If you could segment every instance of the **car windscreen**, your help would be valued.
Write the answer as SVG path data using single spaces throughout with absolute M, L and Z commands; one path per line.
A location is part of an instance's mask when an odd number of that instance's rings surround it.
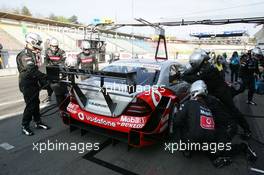
M 137 85 L 143 85 L 141 86 L 150 85 L 154 85 L 157 83 L 160 71 L 159 69 L 151 67 L 144 66 L 144 65 L 139 67 L 135 66 L 125 65 L 110 65 L 102 69 L 102 71 L 109 72 L 123 73 L 136 72 L 136 81 Z M 106 78 L 105 81 L 106 82 L 125 83 L 125 81 L 123 80 L 114 79 L 110 78 Z

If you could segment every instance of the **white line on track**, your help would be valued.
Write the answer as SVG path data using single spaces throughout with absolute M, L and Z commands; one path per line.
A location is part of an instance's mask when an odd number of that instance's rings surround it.
M 5 115 L 1 115 L 0 117 L 0 121 L 7 118 L 13 117 L 18 115 L 22 115 L 23 113 L 23 111 L 19 111 L 21 112 L 10 113 Z M 40 107 L 40 109 L 42 109 L 50 105 L 48 104 L 41 104 Z
M 5 142 L 3 143 L 1 143 L 0 146 L 1 147 L 6 150 L 7 150 L 7 151 L 12 149 L 15 148 L 14 146 L 9 144 L 10 143 Z
M 12 104 L 17 103 L 23 102 L 24 100 L 23 99 L 19 99 L 19 100 L 12 101 L 3 103 L 0 103 L 0 107 L 3 106 Z
M 0 79 L 4 79 L 15 78 L 19 76 L 17 75 L 8 75 L 6 76 L 0 76 Z
M 264 170 L 262 170 L 255 168 L 250 168 L 250 170 L 256 172 L 264 174 Z

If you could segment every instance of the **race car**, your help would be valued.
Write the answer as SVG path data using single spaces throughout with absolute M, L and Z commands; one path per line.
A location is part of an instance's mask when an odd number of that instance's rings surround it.
M 69 81 L 61 80 L 71 86 L 70 94 L 60 107 L 60 114 L 65 124 L 70 125 L 71 128 L 81 128 L 83 132 L 86 130 L 99 133 L 115 139 L 127 142 L 130 146 L 139 147 L 153 144 L 168 134 L 171 124 L 171 120 L 177 110 L 177 106 L 181 100 L 185 97 L 189 88 L 189 84 L 183 81 L 177 80 L 181 71 L 183 71 L 183 66 L 175 61 L 168 60 L 134 59 L 117 61 L 110 64 L 98 72 L 87 72 L 76 69 L 64 69 L 56 70 L 61 73 L 69 75 Z M 77 74 L 89 74 L 89 78 L 78 83 L 72 78 Z M 54 76 L 57 73 L 47 73 Z

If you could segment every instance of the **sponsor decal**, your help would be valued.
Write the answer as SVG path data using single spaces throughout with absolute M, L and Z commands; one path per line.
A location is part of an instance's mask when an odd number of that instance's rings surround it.
M 60 60 L 60 57 L 56 56 L 50 56 L 50 60 L 52 60 L 56 61 Z
M 207 108 L 207 110 L 201 109 L 200 109 L 200 113 L 203 115 L 210 116 L 212 116 L 211 110 L 210 112 Z
M 94 117 L 86 116 L 86 119 L 91 122 L 96 123 L 107 126 L 116 127 L 116 123 L 115 122 L 107 121 L 103 119 L 98 119 L 100 118 Z
M 97 103 L 95 101 L 89 100 L 88 103 L 90 105 L 96 106 L 97 107 L 108 108 L 108 106 L 103 104 Z
M 145 118 L 139 117 L 134 117 L 122 116 L 120 119 L 120 121 L 116 122 L 109 121 L 104 119 L 90 116 L 83 114 L 85 113 L 79 112 L 78 114 L 78 118 L 83 121 L 86 120 L 92 123 L 100 124 L 106 126 L 115 127 L 117 126 L 131 128 L 143 128 L 145 124 L 146 120 Z
M 81 62 L 84 63 L 89 63 L 93 61 L 93 59 L 91 58 L 85 58 L 81 59 Z
M 78 118 L 81 120 L 85 120 L 85 119 L 90 122 L 93 123 L 95 123 L 103 125 L 112 127 L 116 127 L 116 123 L 114 122 L 108 121 L 104 119 L 101 119 L 99 118 L 86 115 L 81 112 L 78 113 Z
M 78 117 L 80 120 L 84 120 L 85 117 L 83 113 L 78 113 Z
M 118 122 L 117 121 L 117 125 L 122 126 L 120 127 L 134 128 L 139 128 L 137 129 L 142 128 L 144 127 L 144 124 L 140 124 L 128 123 L 120 122 L 122 123 Z
M 78 105 L 75 104 L 70 102 L 67 107 L 67 111 L 71 113 L 76 114 L 77 112 Z
M 214 130 L 215 129 L 215 125 L 214 121 L 212 117 L 208 117 L 203 115 L 201 115 L 200 120 L 200 125 L 203 129 Z
M 140 117 L 136 117 L 124 116 L 125 115 L 121 116 L 120 121 L 121 122 L 129 123 L 140 124 L 144 124 L 146 122 L 145 119 L 146 118 Z
M 117 126 L 118 125 L 122 127 L 135 128 L 143 128 L 146 122 L 146 119 L 143 117 L 135 117 L 125 116 L 121 116 L 120 121 L 121 122 L 117 122 Z

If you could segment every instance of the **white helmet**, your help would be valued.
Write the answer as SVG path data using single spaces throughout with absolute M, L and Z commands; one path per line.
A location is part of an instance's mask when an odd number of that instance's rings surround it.
M 189 62 L 192 67 L 193 68 L 195 69 L 200 67 L 200 66 L 205 60 L 209 60 L 210 58 L 205 50 L 201 49 L 196 49 L 198 50 L 195 50 L 192 54 L 189 59 Z
M 251 53 L 254 55 L 262 56 L 262 50 L 258 47 L 254 47 L 256 48 L 252 49 Z
M 196 96 L 201 95 L 206 96 L 208 93 L 206 83 L 205 85 L 204 81 L 200 80 L 195 81 L 193 84 L 192 84 L 190 88 L 190 92 L 191 98 L 195 98 Z
M 50 41 L 50 46 L 58 47 L 59 46 L 59 42 L 56 38 L 52 38 Z
M 86 50 L 91 48 L 90 43 L 87 41 L 82 41 L 81 48 L 82 50 Z
M 34 48 L 40 50 L 42 50 L 41 43 L 42 45 L 42 40 L 40 36 L 41 35 L 39 35 L 35 33 L 28 33 L 25 37 L 26 43 L 30 45 Z

